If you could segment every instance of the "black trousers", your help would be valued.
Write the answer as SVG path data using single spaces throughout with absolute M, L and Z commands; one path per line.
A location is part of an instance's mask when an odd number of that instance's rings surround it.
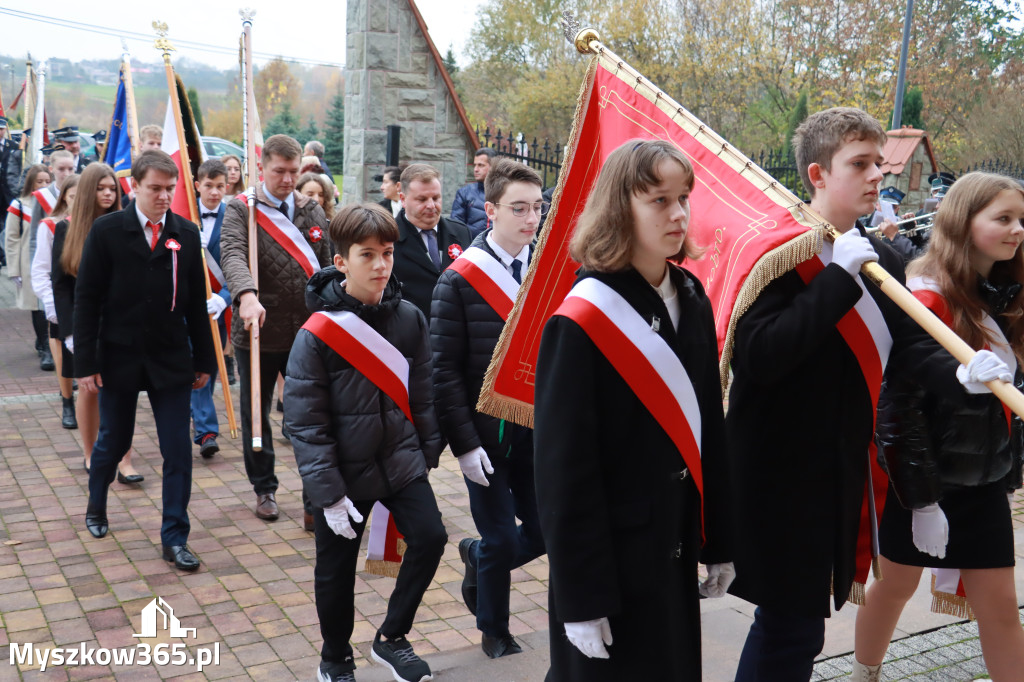
M 161 530 L 162 545 L 170 546 L 186 544 L 190 530 L 188 511 L 192 479 L 192 447 L 189 437 L 189 404 L 191 385 L 147 391 L 152 408 L 163 462 L 162 471 L 162 486 L 163 516 Z M 89 508 L 106 510 L 108 489 L 117 474 L 117 465 L 131 446 L 134 432 L 139 390 L 119 391 L 106 386 L 99 391 L 99 433 L 91 456 L 89 482 Z
M 406 635 L 411 630 L 417 609 L 437 569 L 447 541 L 447 536 L 429 480 L 425 477 L 414 481 L 391 496 L 380 501 L 393 515 L 398 530 L 403 534 L 407 547 L 388 606 L 386 617 L 380 628 L 381 634 L 388 638 Z M 321 658 L 328 662 L 351 665 L 350 670 L 355 670 L 351 642 L 354 619 L 354 585 L 361 538 L 374 500 L 354 502 L 365 522 L 352 525 L 358 536 L 351 540 L 335 534 L 328 526 L 322 509 L 314 508 L 316 553 L 314 580 L 315 599 L 323 641 Z
M 249 349 L 238 348 L 236 354 L 240 382 L 241 426 L 243 453 L 246 472 L 256 494 L 275 493 L 278 487 L 278 480 L 274 472 L 275 462 L 275 453 L 270 418 L 273 394 L 277 376 L 285 373 L 289 352 L 260 353 L 260 377 L 262 437 L 262 450 L 256 453 L 252 447 L 251 368 Z

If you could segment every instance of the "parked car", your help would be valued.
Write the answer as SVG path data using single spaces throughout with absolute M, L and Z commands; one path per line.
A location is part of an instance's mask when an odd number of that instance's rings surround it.
M 202 136 L 201 139 L 207 156 L 212 158 L 214 157 L 218 158 L 227 154 L 232 154 L 241 158 L 245 158 L 245 153 L 242 147 L 230 141 L 218 137 L 206 136 Z

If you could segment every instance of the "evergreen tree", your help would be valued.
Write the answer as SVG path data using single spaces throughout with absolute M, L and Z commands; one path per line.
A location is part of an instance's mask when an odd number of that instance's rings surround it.
M 784 149 L 787 154 L 792 153 L 792 140 L 796 130 L 803 121 L 808 115 L 808 108 L 807 95 L 806 91 L 802 91 L 794 108 L 791 113 L 784 141 Z
M 339 174 L 343 167 L 344 159 L 344 122 L 345 118 L 344 105 L 344 95 L 339 91 L 333 98 L 327 116 L 325 127 L 325 133 L 323 141 L 325 146 L 325 160 L 335 174 Z
M 289 101 L 283 102 L 277 115 L 275 116 L 266 124 L 263 133 L 267 137 L 277 134 L 284 134 L 296 138 L 299 134 L 299 127 L 300 123 L 298 117 L 293 111 Z
M 204 124 L 200 105 L 198 92 L 193 86 L 187 89 L 187 95 L 196 125 L 200 135 L 204 135 Z
M 922 119 L 923 99 L 923 93 L 921 89 L 917 87 L 911 87 L 904 92 L 903 105 L 901 117 L 901 127 L 908 127 L 920 129 L 924 128 Z M 892 129 L 892 117 L 890 117 L 890 129 Z
M 304 144 L 309 142 L 309 141 L 318 139 L 319 134 L 319 130 L 316 124 L 314 117 L 310 114 L 306 127 L 300 131 L 299 136 L 300 141 Z
M 450 44 L 442 61 L 449 75 L 454 77 L 459 70 L 459 66 L 457 65 L 453 50 L 453 45 Z

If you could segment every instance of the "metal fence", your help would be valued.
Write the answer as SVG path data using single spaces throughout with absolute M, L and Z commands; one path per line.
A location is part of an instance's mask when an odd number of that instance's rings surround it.
M 957 172 L 957 178 L 966 173 L 974 171 L 983 171 L 1005 175 L 1019 180 L 1024 181 L 1024 164 L 1010 162 L 999 159 L 990 159 L 967 167 Z
M 560 171 L 564 149 L 559 142 L 552 147 L 549 140 L 545 139 L 541 145 L 535 136 L 532 142 L 528 142 L 526 136 L 521 132 L 515 135 L 510 132 L 504 136 L 500 128 L 493 135 L 488 126 L 481 132 L 479 128 L 476 129 L 476 135 L 481 147 L 493 148 L 500 156 L 505 156 L 524 163 L 538 172 L 541 176 L 545 188 L 555 185 Z
M 811 200 L 801 180 L 793 152 L 780 149 L 775 150 L 763 150 L 755 155 L 750 155 L 749 158 L 763 170 L 805 202 Z

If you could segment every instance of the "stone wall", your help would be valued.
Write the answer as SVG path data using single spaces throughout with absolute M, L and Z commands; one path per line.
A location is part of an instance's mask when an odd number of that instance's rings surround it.
M 428 38 L 420 28 L 409 0 L 348 0 L 346 57 L 345 64 L 345 126 L 343 203 L 380 200 L 379 183 L 372 178 L 385 168 L 387 125 L 401 125 L 400 158 L 401 163 L 423 162 L 438 168 L 442 175 L 443 211 L 449 213 L 456 190 L 470 179 L 474 147 L 455 102 L 435 61 Z

